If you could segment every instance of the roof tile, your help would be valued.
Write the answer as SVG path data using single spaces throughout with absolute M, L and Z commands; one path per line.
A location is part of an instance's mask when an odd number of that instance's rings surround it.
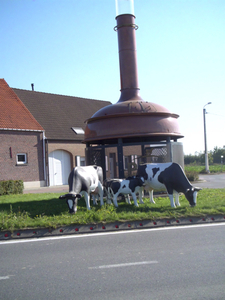
M 43 131 L 44 129 L 38 122 L 30 112 L 12 89 L 8 85 L 4 79 L 0 79 L 0 128 L 3 129 L 29 130 L 39 130 Z
M 81 141 L 85 138 L 83 134 L 76 134 L 72 129 L 72 127 L 79 127 L 85 130 L 86 125 L 85 121 L 88 119 L 96 112 L 100 109 L 108 105 L 111 105 L 111 102 L 107 101 L 96 100 L 77 97 L 60 95 L 33 91 L 23 90 L 14 88 L 13 90 L 29 110 L 36 119 L 43 127 L 45 130 L 46 138 L 54 140 L 70 140 Z

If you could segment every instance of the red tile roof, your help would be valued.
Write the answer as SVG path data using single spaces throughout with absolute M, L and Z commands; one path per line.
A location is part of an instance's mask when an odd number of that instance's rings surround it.
M 43 128 L 37 121 L 12 89 L 8 85 L 4 79 L 0 79 L 0 129 L 6 129 L 29 130 L 39 130 L 43 131 Z
M 77 97 L 53 94 L 34 91 L 28 90 L 24 90 L 13 88 L 13 90 L 19 98 L 36 119 L 44 128 L 46 137 L 48 140 L 73 141 L 81 142 L 84 138 L 84 134 L 77 134 L 70 128 L 75 127 L 82 128 L 84 131 L 86 126 L 85 120 L 89 119 L 95 112 L 104 107 L 112 104 L 108 101 L 96 100 Z

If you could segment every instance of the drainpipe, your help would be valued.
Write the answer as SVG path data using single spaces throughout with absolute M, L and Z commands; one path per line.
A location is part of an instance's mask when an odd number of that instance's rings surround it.
M 44 174 L 44 180 L 47 187 L 46 176 L 46 158 L 45 143 L 46 138 L 45 135 L 45 131 L 41 132 L 43 133 L 43 160 Z

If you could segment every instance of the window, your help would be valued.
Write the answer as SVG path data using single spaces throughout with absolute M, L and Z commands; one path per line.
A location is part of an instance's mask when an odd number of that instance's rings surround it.
M 86 164 L 85 157 L 77 156 L 75 158 L 76 166 L 86 166 Z
M 27 164 L 27 154 L 25 153 L 18 153 L 16 157 L 17 161 L 17 163 L 18 165 Z
M 84 130 L 82 128 L 78 127 L 72 127 L 71 129 L 77 134 L 79 135 L 84 134 Z
M 127 170 L 128 169 L 129 157 L 128 156 L 124 156 L 124 170 Z

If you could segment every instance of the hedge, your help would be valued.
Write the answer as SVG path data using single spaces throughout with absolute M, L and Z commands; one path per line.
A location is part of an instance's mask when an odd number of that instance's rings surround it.
M 17 194 L 23 194 L 24 185 L 22 180 L 8 180 L 6 181 L 0 181 L 0 195 Z

